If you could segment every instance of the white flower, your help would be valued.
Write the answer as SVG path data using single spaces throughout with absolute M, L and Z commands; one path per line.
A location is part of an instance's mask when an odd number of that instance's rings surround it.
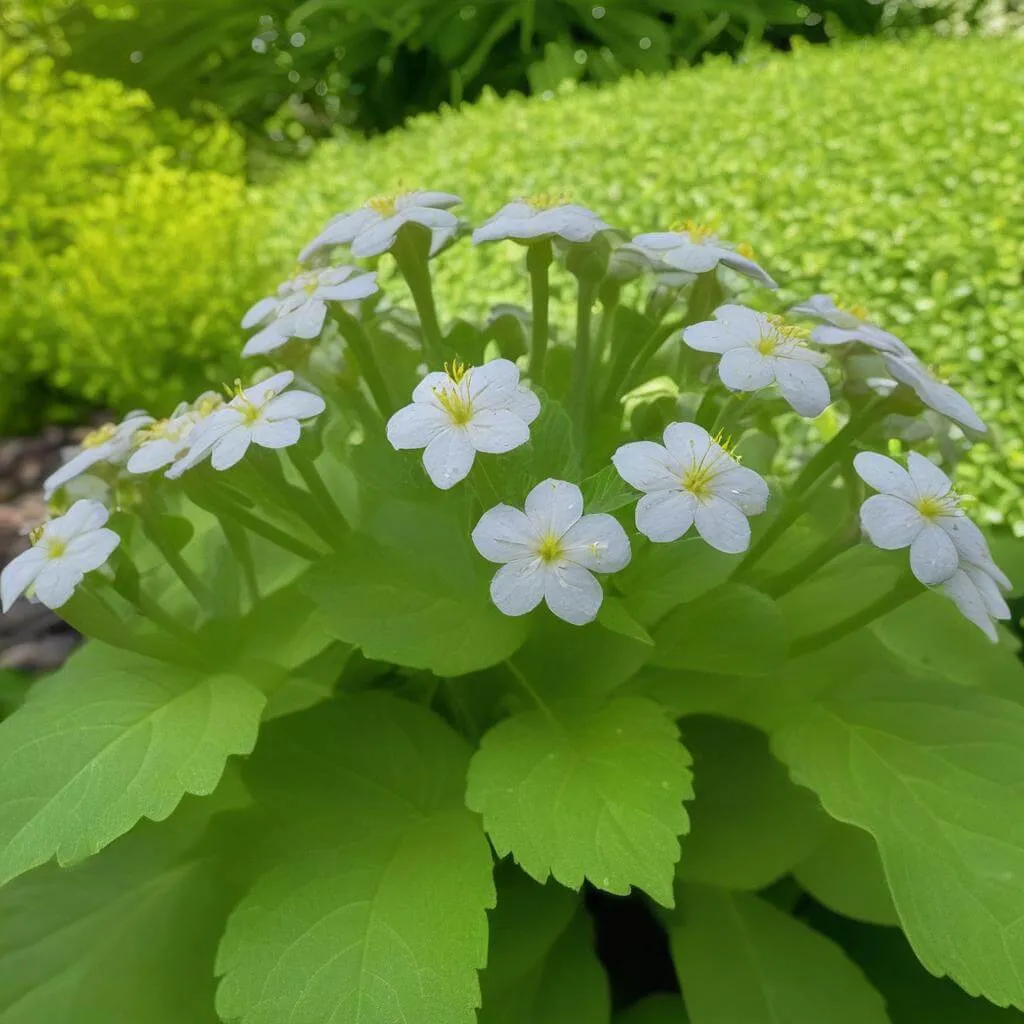
M 450 488 L 468 476 L 477 452 L 503 454 L 529 441 L 529 426 L 540 412 L 540 401 L 534 393 L 519 383 L 519 370 L 510 360 L 496 359 L 479 367 L 466 368 L 457 363 L 445 371 L 428 373 L 412 392 L 413 403 L 393 414 L 387 425 L 387 438 L 396 450 L 424 448 L 423 464 L 432 482 L 441 489 Z
M 899 383 L 911 388 L 924 405 L 966 428 L 979 433 L 986 433 L 987 427 L 964 397 L 951 387 L 935 379 L 910 348 L 896 336 L 868 322 L 866 310 L 856 306 L 848 310 L 840 307 L 827 295 L 818 294 L 791 308 L 790 312 L 818 319 L 825 323 L 813 331 L 812 340 L 821 345 L 863 344 L 879 353 L 889 374 Z
M 738 553 L 747 549 L 751 538 L 748 517 L 765 511 L 769 495 L 767 484 L 756 472 L 742 466 L 701 427 L 693 423 L 672 423 L 664 431 L 664 445 L 646 441 L 628 443 L 620 447 L 611 458 L 621 478 L 644 493 L 636 508 L 637 530 L 655 542 L 671 542 L 680 538 L 695 524 L 699 535 L 712 547 L 727 553 Z
M 181 403 L 168 418 L 154 422 L 138 431 L 135 437 L 136 449 L 127 461 L 126 468 L 132 474 L 143 474 L 152 472 L 170 465 L 183 456 L 190 446 L 195 427 L 224 405 L 223 399 L 214 392 L 206 392 L 193 403 Z
M 618 572 L 630 562 L 630 543 L 620 524 L 609 514 L 583 515 L 583 496 L 578 486 L 564 481 L 548 479 L 534 487 L 525 500 L 525 512 L 503 503 L 485 512 L 473 531 L 472 539 L 482 557 L 502 565 L 491 581 L 490 592 L 495 605 L 506 615 L 517 616 L 531 612 L 543 599 L 554 614 L 573 625 L 584 625 L 596 617 L 604 595 L 592 572 Z
M 280 286 L 276 297 L 266 297 L 252 306 L 240 323 L 246 329 L 259 325 L 266 325 L 246 343 L 242 356 L 264 354 L 285 345 L 291 338 L 312 339 L 320 335 L 326 318 L 328 302 L 353 302 L 362 300 L 379 291 L 375 272 L 361 272 L 348 265 L 304 273 Z
M 949 478 L 934 464 L 916 452 L 909 453 L 907 471 L 892 459 L 873 452 L 861 452 L 854 458 L 854 466 L 861 478 L 879 493 L 868 498 L 860 508 L 860 521 L 870 542 L 883 549 L 894 550 L 910 547 L 910 565 L 915 577 L 926 586 L 935 586 L 950 580 L 963 563 L 975 563 L 986 572 L 1002 575 L 992 560 L 981 531 L 963 512 Z
M 829 361 L 824 355 L 808 349 L 803 342 L 803 332 L 780 321 L 738 305 L 726 304 L 715 310 L 715 319 L 686 327 L 683 333 L 685 343 L 696 350 L 722 354 L 717 371 L 726 388 L 736 391 L 755 391 L 776 383 L 783 397 L 801 415 L 812 417 L 819 415 L 830 403 L 828 383 L 819 369 Z
M 964 562 L 949 580 L 939 585 L 936 590 L 952 600 L 965 618 L 982 630 L 991 641 L 998 642 L 998 635 L 994 624 L 996 620 L 1008 620 L 1011 616 L 1011 612 L 994 578 L 981 567 Z
M 777 284 L 768 273 L 743 251 L 746 247 L 734 247 L 721 241 L 708 227 L 688 222 L 683 230 L 675 231 L 646 233 L 634 237 L 633 243 L 645 250 L 653 257 L 679 270 L 696 275 L 712 271 L 721 264 L 770 288 L 776 288 Z
M 81 500 L 75 503 L 65 515 L 51 520 L 33 532 L 31 548 L 16 557 L 0 572 L 0 603 L 3 613 L 7 611 L 18 597 L 29 589 L 40 602 L 52 609 L 59 608 L 70 598 L 85 574 L 102 566 L 119 543 L 120 538 L 113 530 L 103 528 L 109 517 L 107 509 L 100 502 Z
M 124 462 L 132 448 L 136 432 L 153 422 L 153 418 L 142 412 L 136 411 L 131 413 L 119 424 L 109 423 L 89 433 L 82 441 L 76 454 L 43 482 L 44 498 L 48 501 L 58 489 L 98 464 L 120 465 Z
M 429 191 L 418 191 L 395 196 L 382 196 L 371 198 L 361 209 L 335 216 L 318 236 L 303 249 L 298 258 L 304 263 L 323 248 L 348 244 L 353 255 L 359 257 L 377 256 L 391 249 L 400 228 L 407 223 L 416 223 L 431 231 L 430 255 L 435 255 L 454 235 L 458 227 L 458 218 L 447 208 L 461 204 L 461 199 L 453 194 Z
M 655 250 L 645 248 L 634 241 L 615 247 L 610 256 L 607 274 L 609 278 L 621 282 L 632 280 L 646 273 L 654 273 L 657 284 L 669 289 L 681 288 L 695 281 L 697 275 L 676 269 L 663 261 Z
M 534 198 L 507 203 L 474 232 L 472 237 L 475 245 L 483 242 L 509 239 L 525 243 L 543 239 L 558 238 L 570 243 L 582 243 L 591 241 L 595 235 L 611 230 L 610 226 L 593 212 L 581 206 L 560 201 L 559 197 L 544 195 Z
M 283 393 L 294 380 L 292 371 L 283 371 L 243 390 L 238 386 L 235 395 L 228 403 L 208 416 L 191 434 L 188 452 L 170 467 L 166 475 L 175 479 L 209 455 L 215 470 L 226 470 L 241 460 L 251 444 L 270 449 L 289 447 L 298 441 L 301 433 L 301 421 L 309 420 L 325 410 L 325 402 L 317 395 L 299 390 Z

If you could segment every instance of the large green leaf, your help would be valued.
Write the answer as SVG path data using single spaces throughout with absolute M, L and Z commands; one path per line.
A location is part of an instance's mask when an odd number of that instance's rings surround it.
M 971 994 L 981 994 L 997 1004 L 1024 1007 L 1024 884 L 1024 707 L 951 683 L 894 678 L 862 680 L 818 701 L 775 736 L 775 751 L 789 766 L 795 780 L 813 789 L 831 815 L 869 831 L 877 842 L 899 918 L 920 960 L 935 974 L 948 974 Z
M 186 792 L 205 796 L 215 789 L 229 756 L 252 751 L 265 696 L 241 675 L 206 675 L 93 643 L 59 672 L 35 685 L 26 704 L 0 725 L 0 883 L 56 857 L 64 865 L 94 854 L 145 817 L 160 821 L 170 814 Z
M 64 870 L 48 864 L 18 878 L 0 890 L 0 1019 L 6 1024 L 113 1024 L 121 1021 L 145 1024 L 215 1024 L 213 965 L 217 943 L 232 899 L 232 886 L 213 860 L 189 850 L 199 836 L 194 826 L 200 822 L 194 808 L 184 808 L 169 821 L 158 825 L 146 822 L 88 862 Z
M 281 849 L 276 866 L 260 879 L 231 916 L 218 954 L 217 971 L 223 976 L 216 1005 L 223 1018 L 248 1024 L 277 1024 L 286 1019 L 351 1024 L 389 1024 L 398 1020 L 429 1024 L 473 1024 L 481 998 L 477 975 L 487 956 L 486 908 L 494 904 L 490 851 L 478 819 L 464 808 L 462 797 L 469 750 L 460 738 L 433 714 L 413 704 L 377 693 L 356 696 L 272 723 L 247 775 L 254 793 L 278 819 Z
M 827 817 L 820 842 L 812 853 L 793 869 L 793 875 L 802 887 L 829 909 L 854 919 L 882 925 L 898 925 L 899 921 L 887 883 L 876 843 L 869 833 Z
M 608 892 L 625 893 L 635 884 L 663 904 L 672 905 L 672 869 L 679 856 L 678 836 L 687 830 L 689 820 L 682 802 L 692 796 L 689 754 L 679 742 L 677 729 L 657 705 L 641 698 L 623 697 L 606 703 L 584 699 L 563 701 L 543 710 L 523 712 L 504 721 L 486 733 L 470 767 L 466 804 L 483 815 L 485 826 L 499 856 L 510 852 L 528 874 L 542 882 L 550 875 L 566 886 L 578 889 L 585 879 Z
M 691 828 L 682 841 L 677 876 L 681 879 L 739 889 L 760 889 L 770 885 L 807 857 L 818 841 L 828 818 L 811 794 L 791 781 L 785 768 L 773 757 L 764 734 L 741 723 L 701 716 L 680 723 L 684 741 L 692 756 L 696 797 L 690 809 Z
M 786 641 L 781 613 L 774 600 L 759 591 L 741 584 L 725 584 L 684 605 L 677 607 L 662 620 L 654 634 L 657 650 L 652 656 L 652 663 L 660 666 L 697 672 L 734 675 L 766 675 L 780 667 L 786 655 Z
M 698 1024 L 889 1024 L 882 999 L 859 970 L 833 941 L 755 896 L 693 885 L 682 890 L 680 912 L 670 920 L 669 934 L 672 954 L 691 1022 Z
M 352 535 L 337 554 L 322 561 L 310 575 L 306 587 L 318 604 L 325 623 L 338 639 L 359 646 L 368 658 L 388 661 L 449 676 L 472 672 L 503 661 L 521 645 L 529 630 L 525 619 L 503 616 L 490 600 L 485 579 L 458 571 L 454 564 L 446 570 L 435 563 L 426 538 L 422 547 L 410 550 L 381 547 L 366 536 Z
M 690 1024 L 681 998 L 678 994 L 661 993 L 646 998 L 614 1018 L 614 1024 Z

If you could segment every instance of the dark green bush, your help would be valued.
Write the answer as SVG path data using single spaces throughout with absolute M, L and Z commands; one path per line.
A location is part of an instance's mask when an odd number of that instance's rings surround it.
M 983 500 L 982 518 L 1024 525 L 1024 285 L 1021 272 L 1024 231 L 1024 134 L 1019 107 L 1024 88 L 1024 46 L 1018 40 L 971 40 L 914 44 L 857 44 L 835 49 L 808 47 L 794 55 L 754 60 L 738 66 L 725 61 L 658 79 L 633 78 L 602 90 L 570 89 L 552 100 L 489 97 L 471 109 L 418 119 L 406 129 L 364 144 L 326 144 L 281 187 L 279 242 L 290 233 L 296 245 L 331 214 L 378 192 L 420 187 L 452 190 L 466 197 L 465 216 L 477 223 L 512 195 L 563 188 L 627 231 L 664 227 L 681 218 L 718 221 L 728 239 L 749 241 L 782 286 L 783 301 L 842 287 L 848 300 L 862 303 L 970 398 L 992 428 L 992 444 L 975 446 L 960 472 L 961 483 Z M 441 260 L 438 269 L 454 306 L 525 297 L 514 292 L 510 264 L 521 258 L 514 246 L 475 250 L 463 244 Z M 465 295 L 482 278 L 493 282 L 490 295 Z

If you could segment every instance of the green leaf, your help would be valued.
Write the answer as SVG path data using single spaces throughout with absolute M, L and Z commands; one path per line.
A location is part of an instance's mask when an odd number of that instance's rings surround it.
M 121 1021 L 149 1024 L 216 1024 L 212 967 L 216 947 L 232 898 L 233 884 L 212 860 L 188 849 L 198 837 L 192 823 L 183 826 L 180 814 L 160 825 L 145 823 L 89 861 L 64 870 L 47 864 L 0 888 L 0 932 L 5 936 L 0 956 L 0 1018 L 7 1024 L 111 1024 Z
M 898 926 L 899 921 L 887 883 L 876 843 L 869 833 L 827 817 L 821 840 L 815 851 L 793 869 L 793 875 L 802 887 L 824 906 L 847 917 L 881 925 Z
M 824 826 L 829 820 L 812 795 L 791 781 L 785 768 L 772 756 L 765 734 L 740 723 L 707 717 L 684 719 L 681 725 L 684 742 L 692 755 L 696 798 L 690 809 L 691 825 L 689 833 L 682 839 L 677 878 L 737 889 L 758 890 L 772 884 L 808 856 L 819 840 Z
M 1024 913 L 1024 818 L 1020 784 L 1024 774 L 1024 707 L 955 684 L 884 677 L 866 679 L 823 697 L 779 732 L 773 746 L 796 780 L 814 790 L 831 816 L 869 831 L 877 842 L 892 895 L 904 929 L 923 965 L 935 974 L 947 974 L 971 994 L 981 994 L 998 1005 L 1024 1006 L 1024 932 L 1019 925 Z
M 676 606 L 694 600 L 724 582 L 737 566 L 737 557 L 724 554 L 712 548 L 697 537 L 689 537 L 671 544 L 650 544 L 640 550 L 626 569 L 615 577 L 617 585 L 625 595 L 631 612 L 644 626 L 650 626 Z
M 882 999 L 839 946 L 818 932 L 753 895 L 695 886 L 682 889 L 680 912 L 670 919 L 669 935 L 672 954 L 692 1024 L 889 1024 Z
M 317 601 L 324 621 L 337 638 L 360 647 L 368 658 L 393 662 L 413 668 L 428 669 L 440 675 L 455 676 L 482 669 L 507 659 L 522 643 L 529 629 L 525 619 L 503 616 L 490 601 L 486 581 L 456 571 L 440 572 L 423 550 L 408 551 L 381 547 L 366 536 L 352 534 L 336 554 L 323 560 L 311 573 L 305 585 L 308 593 Z
M 57 673 L 34 686 L 26 703 L 0 726 L 0 884 L 55 857 L 62 866 L 94 854 L 145 817 L 160 821 L 170 814 L 186 792 L 204 796 L 215 790 L 229 756 L 252 751 L 265 696 L 243 677 L 229 674 L 207 675 L 91 643 Z
M 666 616 L 654 633 L 657 648 L 651 660 L 654 665 L 691 671 L 733 675 L 766 675 L 781 667 L 786 655 L 786 642 L 781 614 L 774 600 L 759 591 L 741 584 L 724 584 L 699 599 L 677 608 Z
M 584 508 L 588 514 L 601 512 L 612 513 L 635 502 L 639 494 L 625 482 L 611 464 L 582 481 L 581 487 L 584 497 Z
M 613 1024 L 690 1024 L 681 998 L 678 994 L 662 993 L 647 997 L 614 1018 Z
M 634 884 L 665 905 L 672 905 L 672 869 L 679 856 L 678 836 L 687 830 L 689 820 L 682 802 L 692 796 L 689 754 L 679 742 L 677 728 L 655 704 L 641 698 L 623 697 L 604 703 L 597 700 L 566 700 L 544 711 L 528 711 L 507 719 L 486 733 L 471 763 L 466 798 L 468 806 L 482 814 L 487 831 L 500 857 L 510 852 L 529 875 L 542 882 L 550 875 L 569 888 L 579 889 L 585 878 L 606 891 L 625 895 Z
M 551 478 L 575 481 L 579 479 L 579 457 L 573 441 L 571 421 L 564 407 L 556 400 L 534 388 L 540 396 L 542 403 L 541 413 L 531 425 L 529 443 L 497 459 L 491 459 L 486 464 L 487 475 L 494 484 L 502 501 L 521 507 L 530 489 L 545 479 Z
M 409 1020 L 424 1024 L 473 1024 L 481 996 L 476 974 L 487 958 L 487 908 L 495 903 L 490 851 L 478 819 L 465 809 L 462 800 L 469 749 L 438 717 L 421 707 L 375 692 L 347 698 L 271 724 L 246 776 L 255 795 L 277 819 L 282 851 L 276 864 L 255 886 L 230 917 L 218 956 L 216 972 L 222 976 L 216 1007 L 223 1018 L 248 1024 L 278 1024 L 285 1019 L 370 1024 Z
M 606 629 L 638 641 L 648 646 L 654 646 L 654 641 L 646 630 L 632 616 L 624 603 L 619 598 L 607 597 L 602 602 L 597 618 L 597 622 Z

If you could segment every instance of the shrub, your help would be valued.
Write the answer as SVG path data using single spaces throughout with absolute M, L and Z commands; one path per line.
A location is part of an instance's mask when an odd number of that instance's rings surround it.
M 260 286 L 252 256 L 236 257 L 250 206 L 244 188 L 242 139 L 224 121 L 195 122 L 155 109 L 147 96 L 111 81 L 54 72 L 51 62 L 12 45 L 5 50 L 0 70 L 4 101 L 0 109 L 0 240 L 0 336 L 0 418 L 5 429 L 33 429 L 42 419 L 81 415 L 83 402 L 117 405 L 141 397 L 149 403 L 174 392 L 163 387 L 162 375 L 199 384 L 197 360 L 188 361 L 202 340 L 204 374 L 211 356 L 234 330 L 236 297 Z
M 285 212 L 275 237 L 291 236 L 296 246 L 332 212 L 351 206 L 355 197 L 407 187 L 451 188 L 460 184 L 467 201 L 464 214 L 476 224 L 514 193 L 565 188 L 628 230 L 689 217 L 719 220 L 728 238 L 749 240 L 779 281 L 785 302 L 837 288 L 866 306 L 972 400 L 992 429 L 992 444 L 974 446 L 959 478 L 981 500 L 986 521 L 1024 523 L 1024 289 L 1021 278 L 1024 229 L 1024 137 L 1019 120 L 1019 97 L 1024 87 L 1024 46 L 1015 40 L 970 40 L 912 45 L 858 44 L 836 49 L 806 48 L 791 56 L 758 59 L 739 66 L 722 62 L 656 79 L 634 78 L 597 91 L 573 88 L 550 100 L 488 97 L 473 108 L 415 120 L 408 128 L 365 143 L 327 144 L 282 183 L 276 206 Z M 484 300 L 479 292 L 467 296 L 465 281 L 482 273 L 490 283 L 487 302 L 516 296 L 515 254 L 462 247 L 444 264 L 441 281 L 450 308 Z

